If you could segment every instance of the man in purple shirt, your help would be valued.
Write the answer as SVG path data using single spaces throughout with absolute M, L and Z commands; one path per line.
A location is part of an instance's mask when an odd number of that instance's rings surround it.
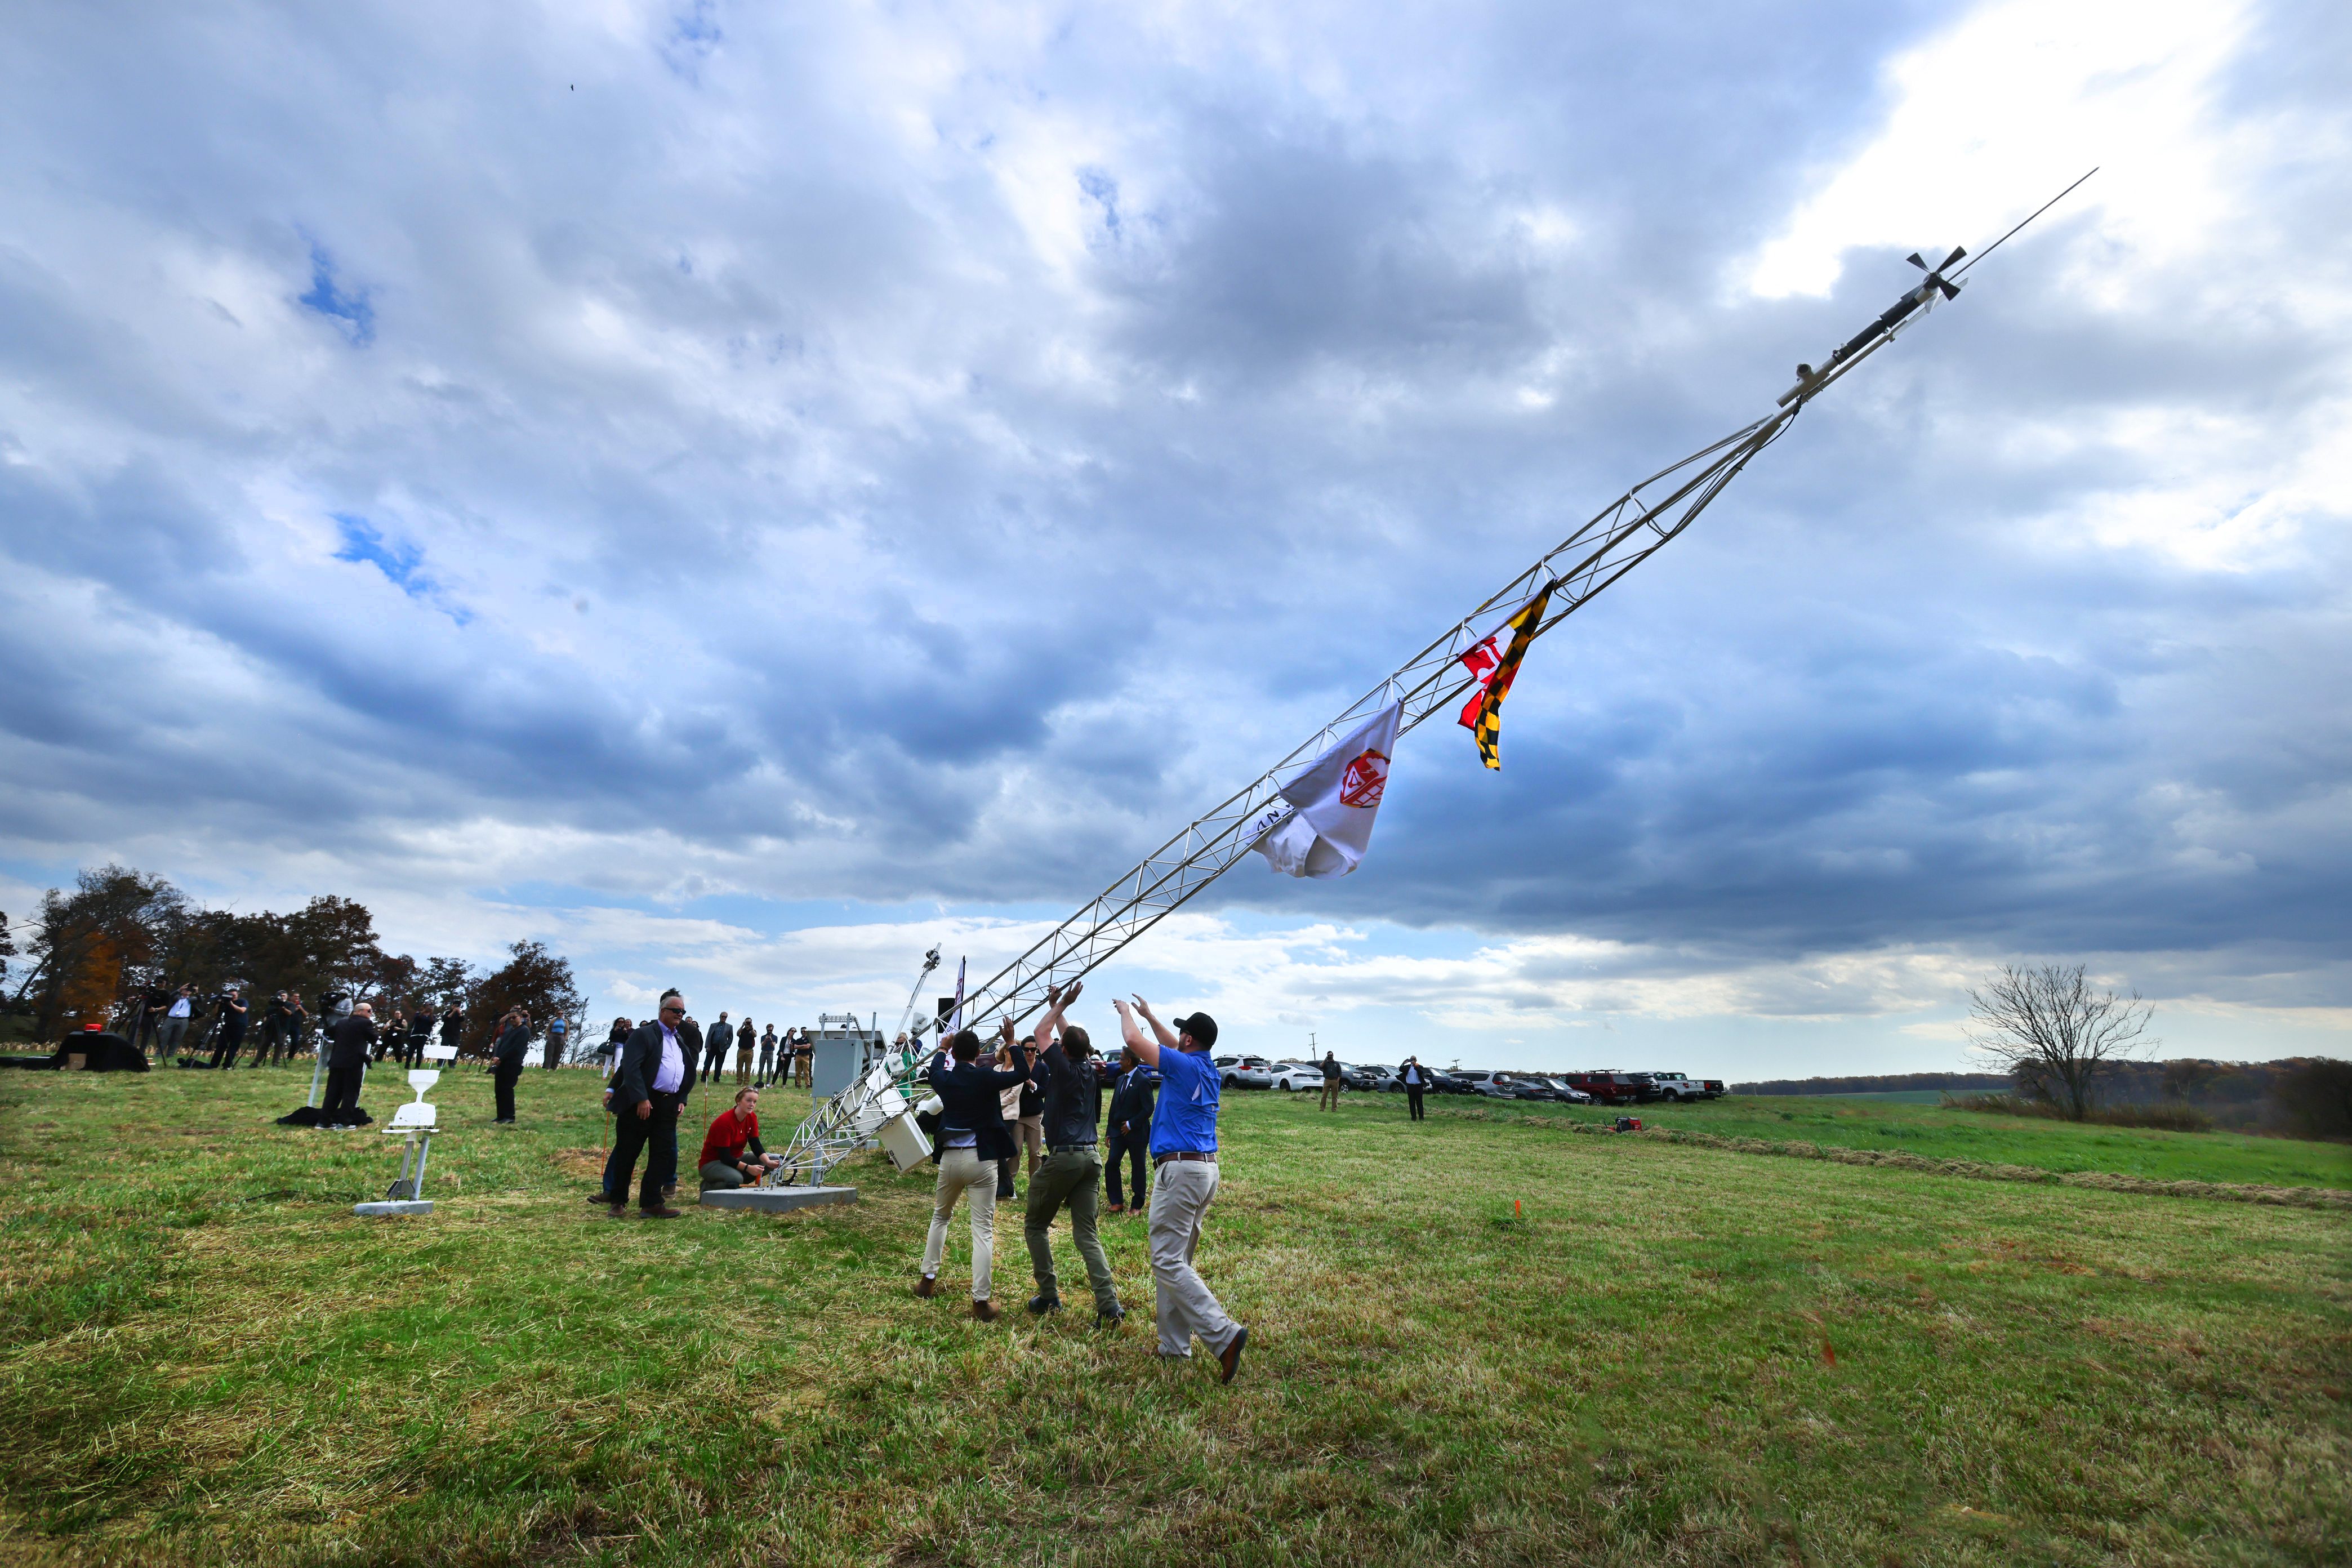
M 607 1175 L 611 1218 L 624 1217 L 627 1190 L 640 1150 L 647 1152 L 646 1166 L 639 1196 L 640 1218 L 677 1218 L 682 1213 L 665 1203 L 664 1188 L 676 1179 L 677 1124 L 696 1078 L 696 1065 L 702 1041 L 685 1016 L 686 1005 L 680 993 L 671 989 L 661 995 L 657 1021 L 639 1026 L 627 1039 L 614 1082 L 613 1101 L 616 1118 L 615 1147 Z

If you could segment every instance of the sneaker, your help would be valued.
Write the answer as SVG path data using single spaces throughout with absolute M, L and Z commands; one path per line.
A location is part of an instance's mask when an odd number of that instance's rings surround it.
M 1039 1295 L 1027 1301 L 1026 1310 L 1033 1316 L 1041 1317 L 1061 1310 L 1062 1304 L 1058 1296 Z
M 1122 1325 L 1128 1315 L 1127 1310 L 1120 1304 L 1115 1302 L 1108 1308 L 1098 1308 L 1096 1325 L 1099 1329 L 1118 1329 Z

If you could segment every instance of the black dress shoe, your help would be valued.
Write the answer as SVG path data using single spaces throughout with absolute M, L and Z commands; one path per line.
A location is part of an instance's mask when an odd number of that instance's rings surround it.
M 1229 1384 L 1236 1375 L 1240 1360 L 1248 1337 L 1246 1327 L 1237 1327 L 1236 1334 L 1218 1358 L 1222 1370 L 1221 1382 Z
M 1061 1310 L 1062 1303 L 1058 1296 L 1039 1295 L 1029 1300 L 1026 1309 L 1031 1315 L 1038 1317 Z

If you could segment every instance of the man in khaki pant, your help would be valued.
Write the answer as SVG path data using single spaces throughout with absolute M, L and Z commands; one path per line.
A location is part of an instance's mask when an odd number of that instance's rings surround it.
M 1343 1089 L 1342 1068 L 1333 1052 L 1327 1050 L 1327 1055 L 1320 1065 L 1322 1075 L 1322 1091 L 1318 1110 L 1336 1110 Z
M 1192 1265 L 1205 1217 L 1218 1185 L 1217 1122 L 1220 1077 L 1207 1055 L 1217 1038 L 1217 1024 L 1204 1013 L 1176 1020 L 1174 1032 L 1160 1023 L 1139 995 L 1134 1008 L 1151 1027 L 1153 1038 L 1144 1038 L 1124 1002 L 1116 1003 L 1126 1045 L 1145 1065 L 1158 1068 L 1162 1080 L 1153 1116 L 1150 1147 L 1155 1173 L 1149 1211 L 1149 1243 L 1156 1286 L 1160 1355 L 1189 1359 L 1196 1335 L 1216 1353 L 1223 1383 L 1234 1380 L 1249 1331 L 1228 1316 Z
M 943 1256 L 948 1226 L 958 1200 L 969 1194 L 972 1252 L 972 1317 L 991 1322 L 1002 1314 L 991 1304 L 993 1220 L 999 1161 L 1012 1157 L 1015 1148 L 1004 1127 L 999 1102 L 1000 1092 L 1027 1081 L 1031 1065 L 1024 1053 L 1014 1052 L 1013 1065 L 1002 1070 L 978 1064 L 979 1038 L 971 1030 L 955 1034 L 948 1050 L 934 1057 L 926 1077 L 942 1102 L 939 1140 L 939 1168 L 932 1215 L 915 1295 L 927 1299 L 936 1295 L 936 1277 Z

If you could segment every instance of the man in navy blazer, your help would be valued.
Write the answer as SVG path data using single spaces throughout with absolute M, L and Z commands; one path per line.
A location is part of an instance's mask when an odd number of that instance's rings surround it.
M 676 1180 L 677 1121 L 696 1079 L 696 1065 L 702 1041 L 686 1017 L 684 998 L 674 989 L 661 995 L 658 1020 L 637 1026 L 624 1047 L 612 1094 L 617 1129 L 614 1151 L 607 1165 L 604 1191 L 613 1218 L 624 1217 L 627 1188 L 640 1151 L 646 1152 L 646 1165 L 639 1197 L 640 1218 L 677 1218 L 681 1213 L 665 1203 L 664 1189 Z
M 944 1249 L 948 1226 L 958 1200 L 969 1192 L 972 1257 L 972 1316 L 982 1321 L 993 1321 L 1002 1314 L 992 1305 L 992 1228 L 999 1161 L 1013 1157 L 1016 1148 L 1002 1120 L 1001 1096 L 1006 1089 L 1027 1082 L 1034 1061 L 1027 1052 L 1015 1050 L 1010 1068 L 996 1068 L 977 1063 L 981 1039 L 968 1028 L 954 1035 L 948 1048 L 935 1057 L 926 1076 L 942 1102 L 939 1133 L 939 1174 L 917 1296 L 928 1299 L 936 1293 L 936 1277 Z

